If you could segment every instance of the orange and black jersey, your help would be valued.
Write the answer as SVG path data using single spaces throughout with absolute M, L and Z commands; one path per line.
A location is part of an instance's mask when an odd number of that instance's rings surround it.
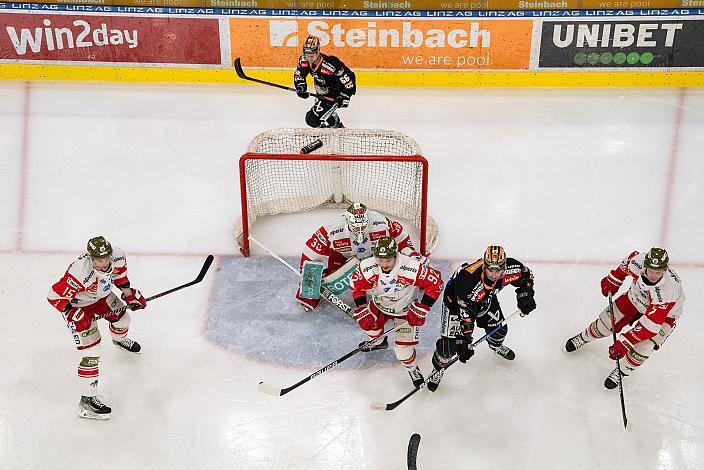
M 485 279 L 482 258 L 472 263 L 465 263 L 458 268 L 446 284 L 443 296 L 443 302 L 451 315 L 457 315 L 465 321 L 471 321 L 489 311 L 496 312 L 499 308 L 498 302 L 493 297 L 508 284 L 516 287 L 517 294 L 520 290 L 533 292 L 533 275 L 529 268 L 514 258 L 507 258 L 506 265 L 502 278 L 492 285 Z
M 356 93 L 356 82 L 355 75 L 341 60 L 334 56 L 327 55 L 321 53 L 322 59 L 317 67 L 313 67 L 302 55 L 299 59 L 298 65 L 294 74 L 294 86 L 298 89 L 302 88 L 307 91 L 306 78 L 310 73 L 313 77 L 316 89 L 320 94 L 336 98 L 342 93 L 350 97 Z

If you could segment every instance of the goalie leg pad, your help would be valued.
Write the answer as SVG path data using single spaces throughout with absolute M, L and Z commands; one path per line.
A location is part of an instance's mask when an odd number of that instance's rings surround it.
M 335 294 L 339 295 L 348 290 L 350 286 L 350 279 L 359 263 L 358 259 L 353 257 L 338 269 L 324 277 L 322 280 L 322 285 Z
M 308 260 L 303 263 L 300 291 L 300 297 L 307 299 L 319 299 L 322 281 L 322 278 L 324 266 L 322 262 L 318 261 L 312 261 Z

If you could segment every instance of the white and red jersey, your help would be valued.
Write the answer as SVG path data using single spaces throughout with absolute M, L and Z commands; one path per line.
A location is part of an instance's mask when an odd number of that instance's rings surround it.
M 49 303 L 61 312 L 67 311 L 69 306 L 76 307 L 84 307 L 108 296 L 114 286 L 123 287 L 129 287 L 129 281 L 127 274 L 126 255 L 120 248 L 113 247 L 111 268 L 108 272 L 103 273 L 93 268 L 90 256 L 86 253 L 78 257 L 68 268 L 62 278 L 51 287 L 47 296 Z
M 393 237 L 397 243 L 400 252 L 420 259 L 420 255 L 415 249 L 407 232 L 402 224 L 375 211 L 368 210 L 369 225 L 361 242 L 357 242 L 353 234 L 349 231 L 347 219 L 344 215 L 321 227 L 314 233 L 306 243 L 301 256 L 301 268 L 306 260 L 322 261 L 330 270 L 334 270 L 348 260 L 354 257 L 361 260 L 371 257 L 377 240 L 383 236 Z
M 615 284 L 620 285 L 627 277 L 631 277 L 633 281 L 627 293 L 628 299 L 635 309 L 642 315 L 631 330 L 641 342 L 657 335 L 663 322 L 673 326 L 677 318 L 682 314 L 685 297 L 679 276 L 670 267 L 666 270 L 661 280 L 654 284 L 649 283 L 645 277 L 645 270 L 644 261 L 646 254 L 635 251 L 622 261 L 619 267 L 610 272 L 610 276 L 616 280 Z
M 443 283 L 440 272 L 416 259 L 399 253 L 393 269 L 387 274 L 383 272 L 379 266 L 375 257 L 371 257 L 361 261 L 352 276 L 350 288 L 355 299 L 365 298 L 368 293 L 373 297 L 371 301 L 380 311 L 389 316 L 405 316 L 408 306 L 415 300 L 416 288 L 424 291 L 422 303 L 430 307 L 440 295 Z

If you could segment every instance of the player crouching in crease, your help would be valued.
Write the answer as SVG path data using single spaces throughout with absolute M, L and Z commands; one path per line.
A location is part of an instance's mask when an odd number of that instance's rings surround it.
M 314 105 L 305 116 L 306 123 L 312 128 L 340 128 L 344 127 L 335 110 L 348 107 L 352 95 L 356 94 L 356 83 L 355 74 L 337 57 L 324 54 L 320 52 L 320 42 L 318 37 L 309 36 L 304 44 L 294 76 L 294 83 L 298 96 L 305 99 L 310 96 L 307 90 L 306 78 L 309 74 L 313 77 L 317 93 L 327 98 L 317 98 Z
M 398 245 L 394 238 L 385 236 L 378 239 L 373 256 L 362 261 L 352 275 L 351 288 L 356 306 L 355 317 L 359 325 L 372 340 L 378 339 L 383 334 L 385 323 L 391 319 L 395 327 L 407 322 L 408 326 L 401 327 L 394 332 L 395 352 L 396 356 L 407 370 L 415 387 L 420 387 L 424 382 L 424 378 L 416 362 L 416 351 L 414 346 L 418 344 L 419 329 L 425 322 L 426 315 L 439 296 L 442 288 L 442 281 L 440 272 L 418 260 L 398 252 Z M 414 300 L 417 291 L 416 287 L 424 292 L 421 300 Z M 371 296 L 371 300 L 367 300 L 368 292 Z
M 420 260 L 420 255 L 415 249 L 407 232 L 401 223 L 373 210 L 368 210 L 364 204 L 354 203 L 349 206 L 345 214 L 318 229 L 306 243 L 301 256 L 300 266 L 302 278 L 296 297 L 306 312 L 316 309 L 320 302 L 320 289 L 322 285 L 338 296 L 349 288 L 349 279 L 360 260 L 371 257 L 378 239 L 383 236 L 389 236 L 395 239 L 400 252 Z
M 120 349 L 137 354 L 141 351 L 140 345 L 127 337 L 130 323 L 130 314 L 126 311 L 115 314 L 109 313 L 126 305 L 112 292 L 113 285 L 122 291 L 122 297 L 131 311 L 145 308 L 147 303 L 140 291 L 131 287 L 127 274 L 126 255 L 120 248 L 113 247 L 102 235 L 88 240 L 87 252 L 80 256 L 70 265 L 61 279 L 50 288 L 48 295 L 48 302 L 62 313 L 81 357 L 77 370 L 82 396 L 79 403 L 79 416 L 84 418 L 99 419 L 108 419 L 112 409 L 101 401 L 99 383 L 99 362 L 101 354 L 101 336 L 95 316 L 106 315 L 113 344 Z
M 625 377 L 631 374 L 648 359 L 654 350 L 658 350 L 673 331 L 677 319 L 682 315 L 685 298 L 680 278 L 669 266 L 669 258 L 666 250 L 659 248 L 652 248 L 646 253 L 633 252 L 627 257 L 601 281 L 602 294 L 607 297 L 616 293 L 627 277 L 633 279 L 630 288 L 613 302 L 613 319 L 616 333 L 620 333 L 626 326 L 631 326 L 609 349 L 609 357 L 614 360 L 626 357 L 626 361 L 620 361 L 621 374 Z M 568 340 L 565 346 L 565 352 L 574 352 L 589 342 L 612 335 L 612 322 L 608 305 L 583 331 Z M 615 368 L 604 381 L 605 388 L 614 389 L 619 385 L 619 371 Z
M 527 315 L 536 308 L 533 285 L 533 275 L 530 269 L 514 258 L 507 258 L 504 249 L 500 246 L 489 246 L 486 250 L 483 258 L 471 263 L 463 263 L 453 274 L 445 286 L 441 327 L 441 337 L 437 340 L 432 362 L 434 370 L 429 378 L 427 386 L 430 391 L 437 391 L 445 369 L 456 353 L 460 362 L 465 363 L 473 356 L 472 339 L 475 324 L 488 333 L 499 326 L 505 319 L 496 295 L 504 286 L 511 285 L 516 288 L 517 304 L 522 316 Z M 508 331 L 508 326 L 504 325 L 487 338 L 488 347 L 506 360 L 514 360 L 515 352 L 503 344 Z

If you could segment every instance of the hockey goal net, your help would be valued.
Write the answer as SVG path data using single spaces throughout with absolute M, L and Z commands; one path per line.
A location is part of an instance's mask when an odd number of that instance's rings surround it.
M 235 237 L 244 256 L 249 256 L 249 235 L 258 217 L 271 215 L 300 212 L 318 208 L 347 208 L 351 202 L 361 202 L 371 209 L 381 212 L 415 228 L 420 237 L 420 252 L 428 256 L 438 242 L 438 227 L 427 211 L 428 164 L 416 142 L 402 133 L 386 130 L 354 129 L 288 129 L 272 130 L 256 136 L 239 162 L 242 217 L 236 224 Z M 319 139 L 323 146 L 308 154 L 300 154 L 301 149 Z

